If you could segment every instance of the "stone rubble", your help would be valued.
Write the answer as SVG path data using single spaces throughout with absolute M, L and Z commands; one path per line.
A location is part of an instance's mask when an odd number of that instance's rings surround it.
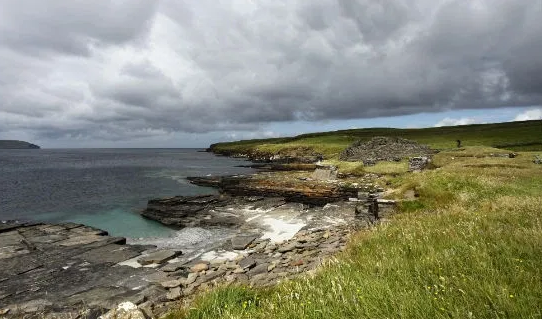
M 409 158 L 409 171 L 412 172 L 419 172 L 423 170 L 428 167 L 428 166 L 431 162 L 430 158 L 426 156 L 423 156 L 419 157 L 415 157 Z
M 376 164 L 379 161 L 399 161 L 405 158 L 415 156 L 429 156 L 436 152 L 427 146 L 419 144 L 413 141 L 397 137 L 375 137 L 368 141 L 359 141 L 352 144 L 341 153 L 340 159 L 346 161 L 360 161 L 368 166 Z

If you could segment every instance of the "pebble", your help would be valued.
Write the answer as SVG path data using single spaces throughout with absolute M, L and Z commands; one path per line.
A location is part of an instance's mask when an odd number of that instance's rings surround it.
M 199 272 L 204 271 L 209 269 L 209 265 L 205 263 L 200 263 L 195 265 L 191 268 L 192 273 L 193 272 Z
M 237 268 L 232 272 L 235 274 L 241 274 L 246 272 L 246 269 L 240 268 L 241 267 Z
M 180 279 L 175 279 L 177 280 L 172 280 L 161 282 L 162 287 L 167 288 L 173 288 L 178 287 L 184 284 L 184 280 Z
M 295 243 L 290 243 L 278 248 L 278 252 L 281 253 L 285 253 L 294 250 L 296 247 L 296 243 L 294 242 Z
M 291 261 L 290 266 L 300 266 L 304 264 L 304 261 L 302 260 L 297 260 L 292 262 Z

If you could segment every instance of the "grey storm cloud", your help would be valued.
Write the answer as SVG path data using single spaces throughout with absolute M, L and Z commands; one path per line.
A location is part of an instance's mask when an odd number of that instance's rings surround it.
M 262 123 L 282 121 L 366 118 L 458 109 L 542 105 L 542 0 L 299 0 L 192 0 L 174 1 L 142 0 L 76 1 L 54 0 L 0 0 L 0 132 L 27 131 L 44 138 L 82 137 L 113 140 L 176 132 L 196 132 L 254 130 Z

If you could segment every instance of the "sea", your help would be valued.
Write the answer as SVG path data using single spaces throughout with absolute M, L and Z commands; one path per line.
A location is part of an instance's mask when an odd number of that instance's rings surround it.
M 0 153 L 0 220 L 9 220 L 82 223 L 108 231 L 110 235 L 126 237 L 133 243 L 155 244 L 159 246 L 175 246 L 182 242 L 184 246 L 198 243 L 207 239 L 217 240 L 228 235 L 228 230 L 178 229 L 167 227 L 157 222 L 143 218 L 139 214 L 149 199 L 169 196 L 211 194 L 216 193 L 215 189 L 192 185 L 185 180 L 186 176 L 202 176 L 253 173 L 251 168 L 237 167 L 248 164 L 245 160 L 216 156 L 199 149 L 60 149 L 8 150 L 2 149 Z

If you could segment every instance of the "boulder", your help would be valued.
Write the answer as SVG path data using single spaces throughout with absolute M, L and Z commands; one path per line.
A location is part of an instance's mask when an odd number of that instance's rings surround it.
M 199 263 L 197 264 L 196 264 L 190 268 L 191 272 L 195 273 L 208 270 L 209 269 L 209 265 L 206 263 Z
M 231 239 L 232 248 L 235 250 L 243 250 L 247 248 L 255 239 L 259 237 L 259 235 L 245 235 L 241 236 L 237 236 Z
M 312 174 L 311 177 L 312 178 L 316 180 L 325 180 L 323 181 L 330 180 L 336 180 L 337 178 L 337 167 L 333 166 L 318 166 Z
M 184 284 L 186 282 L 182 279 L 172 279 L 174 280 L 169 280 L 161 282 L 161 286 L 165 288 L 173 288 L 178 287 Z
M 177 287 L 170 289 L 166 295 L 166 298 L 170 300 L 175 300 L 179 299 L 182 295 L 182 292 L 180 287 Z
M 252 258 L 251 257 L 247 257 L 243 259 L 239 262 L 239 267 L 243 269 L 251 268 L 255 266 L 256 265 L 256 261 Z
M 138 263 L 142 265 L 156 264 L 160 264 L 172 259 L 181 254 L 181 252 L 180 251 L 170 250 L 160 250 L 155 252 L 154 252 L 142 257 L 138 259 Z

